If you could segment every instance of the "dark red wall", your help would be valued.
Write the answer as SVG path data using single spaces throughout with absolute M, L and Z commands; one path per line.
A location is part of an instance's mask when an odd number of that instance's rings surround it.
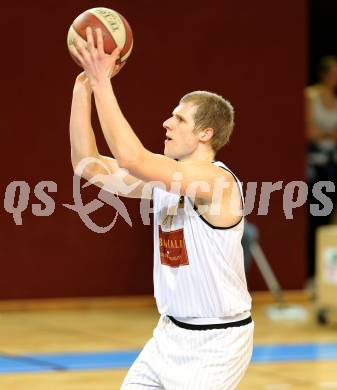
M 116 9 L 126 17 L 132 26 L 135 38 L 134 52 L 128 63 L 114 83 L 123 111 L 146 147 L 156 152 L 162 152 L 164 131 L 162 125 L 182 95 L 192 90 L 205 89 L 217 92 L 231 100 L 236 110 L 236 128 L 232 141 L 219 156 L 244 181 L 279 181 L 301 180 L 304 176 L 304 134 L 302 112 L 302 92 L 306 78 L 306 0 L 274 2 L 267 0 L 251 1 L 215 0 L 209 3 L 198 1 L 117 0 L 96 2 L 88 1 L 41 1 L 1 4 L 2 14 L 1 106 L 2 152 L 1 194 L 4 199 L 6 187 L 13 180 L 25 180 L 31 188 L 28 209 L 22 214 L 23 226 L 16 226 L 11 215 L 2 210 L 1 225 L 1 271 L 0 298 L 51 297 L 150 293 L 152 289 L 152 228 L 143 226 L 140 219 L 138 200 L 125 200 L 134 225 L 131 229 L 119 216 L 115 227 L 107 234 L 97 234 L 86 228 L 76 213 L 63 207 L 62 203 L 72 203 L 72 169 L 70 161 L 68 126 L 72 88 L 75 76 L 80 71 L 67 54 L 66 36 L 69 25 L 78 14 L 88 8 L 104 6 Z M 267 216 L 253 216 L 249 218 L 260 227 L 261 243 L 284 288 L 301 288 L 304 282 L 305 270 L 305 221 L 303 208 L 296 210 L 294 219 L 287 221 L 283 215 L 281 194 L 274 193 Z M 34 187 L 40 180 L 51 180 L 57 183 L 57 193 L 51 194 L 56 203 L 55 213 L 48 217 L 36 217 L 31 212 L 32 203 L 41 203 L 34 198 Z M 97 223 L 106 224 L 111 222 L 115 212 L 109 205 L 91 215 Z M 266 287 L 254 266 L 249 275 L 250 288 L 259 289 Z M 98 142 L 102 153 L 109 153 L 97 125 Z M 84 196 L 87 202 L 95 197 L 98 191 L 87 189 Z

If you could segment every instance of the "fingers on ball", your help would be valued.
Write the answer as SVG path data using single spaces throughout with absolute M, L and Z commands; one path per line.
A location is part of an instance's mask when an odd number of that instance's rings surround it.
M 70 50 L 74 56 L 76 58 L 80 61 L 82 62 L 83 60 L 81 53 L 79 51 L 77 46 L 75 45 L 77 44 L 71 44 L 69 47 Z
M 95 45 L 92 31 L 91 27 L 88 26 L 86 29 L 86 35 L 88 46 L 88 48 L 92 50 L 93 49 L 95 49 Z
M 104 45 L 103 36 L 102 32 L 100 28 L 98 28 L 96 29 L 97 47 L 98 51 L 100 54 L 104 54 L 105 53 L 104 49 Z

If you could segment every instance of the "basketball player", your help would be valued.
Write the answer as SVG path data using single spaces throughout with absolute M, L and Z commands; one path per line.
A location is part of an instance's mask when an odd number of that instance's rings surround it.
M 250 315 L 251 303 L 245 279 L 241 241 L 243 230 L 243 198 L 240 183 L 236 177 L 223 163 L 214 161 L 216 152 L 227 143 L 233 128 L 233 109 L 229 102 L 216 94 L 200 91 L 191 93 L 183 97 L 169 119 L 163 123 L 166 135 L 164 155 L 155 154 L 145 149 L 121 112 L 110 81 L 120 68 L 116 63 L 120 52 L 117 48 L 110 56 L 104 54 L 101 30 L 97 30 L 97 48 L 94 43 L 92 30 L 87 30 L 88 48 L 83 47 L 78 40 L 70 50 L 86 71 L 78 77 L 74 87 L 70 125 L 70 132 L 73 167 L 84 157 L 95 157 L 107 165 L 112 174 L 123 168 L 129 172 L 125 178 L 128 184 L 138 183 L 137 187 L 126 196 L 141 197 L 145 186 L 151 182 L 154 211 L 154 293 L 161 318 L 152 336 L 130 369 L 122 385 L 122 389 L 212 390 L 236 388 L 250 362 L 253 343 L 253 323 Z M 98 152 L 90 119 L 91 95 L 92 91 L 104 136 L 115 159 L 101 156 Z M 104 173 L 99 163 L 87 168 L 83 176 L 89 180 L 98 174 Z M 214 196 L 218 182 L 226 183 L 220 196 Z

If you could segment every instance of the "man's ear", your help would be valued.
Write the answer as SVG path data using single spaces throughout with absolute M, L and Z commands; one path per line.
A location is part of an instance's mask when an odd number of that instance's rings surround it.
M 200 140 L 203 142 L 208 142 L 213 136 L 214 132 L 213 128 L 206 128 L 200 132 Z

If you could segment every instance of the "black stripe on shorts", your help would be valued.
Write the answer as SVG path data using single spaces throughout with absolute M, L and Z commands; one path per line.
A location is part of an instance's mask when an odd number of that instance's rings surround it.
M 250 315 L 248 318 L 238 321 L 225 323 L 200 325 L 192 324 L 181 322 L 177 320 L 173 317 L 172 316 L 168 316 L 169 319 L 177 326 L 185 329 L 192 330 L 202 330 L 221 329 L 225 329 L 233 327 L 238 327 L 246 325 L 252 322 L 252 318 Z

